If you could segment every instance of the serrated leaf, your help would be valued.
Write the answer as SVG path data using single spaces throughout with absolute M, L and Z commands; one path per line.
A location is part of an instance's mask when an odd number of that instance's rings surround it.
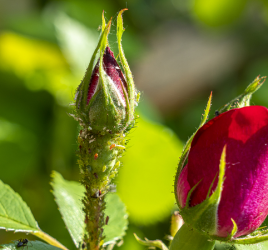
M 30 209 L 27 205 L 17 193 L 12 190 L 9 186 L 0 181 L 0 229 L 4 229 L 17 232 L 31 232 L 40 231 L 37 223 L 34 218 Z
M 118 240 L 122 239 L 122 238 L 125 234 L 126 229 L 127 231 L 128 222 L 127 218 L 128 216 L 126 211 L 126 207 L 117 194 L 112 193 L 107 195 L 106 196 L 106 208 L 105 212 L 108 217 L 109 215 L 109 219 L 108 223 L 104 228 L 105 241 L 104 245 L 108 245 L 109 244 L 114 243 Z
M 53 192 L 57 204 L 66 226 L 73 240 L 76 247 L 79 247 L 79 243 L 83 241 L 84 224 L 84 220 L 85 216 L 82 207 L 83 209 L 82 199 L 84 195 L 85 189 L 80 183 L 72 181 L 68 181 L 63 178 L 60 174 L 53 170 L 52 177 L 53 179 L 51 184 L 53 188 Z
M 82 209 L 83 208 L 82 199 L 85 192 L 84 187 L 80 183 L 73 181 L 68 181 L 63 178 L 58 172 L 53 171 L 52 178 L 53 176 L 52 186 L 54 191 L 53 192 L 54 195 L 61 214 L 68 230 L 76 246 L 79 247 L 79 243 L 81 243 L 83 239 L 84 233 L 84 219 L 85 215 Z M 105 213 L 109 218 L 107 226 L 104 226 L 105 241 L 104 245 L 107 245 L 116 241 L 117 240 L 122 238 L 127 228 L 127 215 L 125 206 L 118 196 L 117 194 L 107 194 L 106 197 L 106 208 Z
M 4 229 L 8 231 L 22 232 L 26 233 L 30 233 L 36 236 L 53 245 L 61 247 L 63 249 L 68 249 L 60 243 L 55 239 L 41 230 L 38 225 L 33 216 L 30 209 L 27 205 L 17 193 L 12 190 L 9 186 L 0 181 L 0 229 Z
M 51 245 L 44 243 L 40 241 L 29 241 L 26 246 L 23 246 L 18 248 L 16 247 L 19 241 L 15 241 L 12 243 L 1 245 L 1 250 L 15 250 L 19 249 L 23 250 L 25 248 L 32 250 L 57 250 L 62 249 Z

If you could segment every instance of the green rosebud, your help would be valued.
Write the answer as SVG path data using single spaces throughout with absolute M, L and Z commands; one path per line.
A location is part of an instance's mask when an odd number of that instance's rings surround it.
M 119 50 L 119 58 L 125 73 L 123 73 L 112 52 L 108 45 L 108 36 L 111 24 L 111 19 L 106 26 L 103 18 L 102 33 L 97 47 L 92 57 L 84 78 L 78 88 L 76 95 L 76 113 L 78 118 L 84 127 L 88 127 L 94 133 L 104 132 L 117 133 L 125 130 L 133 125 L 134 121 L 134 108 L 137 94 L 134 85 L 132 74 L 125 58 L 121 43 L 121 38 L 123 33 L 122 10 L 119 14 L 117 20 L 117 35 Z

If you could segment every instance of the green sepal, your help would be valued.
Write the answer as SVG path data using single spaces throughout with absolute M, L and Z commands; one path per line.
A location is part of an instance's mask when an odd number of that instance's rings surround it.
M 243 93 L 231 101 L 220 108 L 218 109 L 217 113 L 222 113 L 232 109 L 245 107 L 246 106 L 250 106 L 250 100 L 252 96 L 252 94 L 258 90 L 266 80 L 266 77 L 258 77 L 260 76 L 256 77 L 254 81 L 250 84 L 248 86 Z
M 257 230 L 252 233 L 246 236 L 233 239 L 229 240 L 228 242 L 232 244 L 240 244 L 244 245 L 249 244 L 255 244 L 263 242 L 268 240 L 268 230 Z M 220 237 L 218 240 L 222 240 Z
M 204 113 L 201 118 L 201 122 L 198 128 L 194 134 L 189 138 L 184 147 L 179 161 L 177 170 L 175 178 L 174 191 L 177 204 L 180 210 L 182 209 L 179 203 L 177 193 L 177 184 L 180 173 L 183 168 L 188 157 L 188 155 L 192 141 L 196 133 L 206 122 L 208 118 L 211 105 L 212 101 L 212 93 L 211 91 L 206 107 L 204 111 Z
M 141 240 L 134 232 L 134 235 L 137 241 L 142 245 L 146 246 L 150 248 L 156 248 L 156 247 L 163 250 L 168 250 L 168 247 L 160 240 L 148 240 L 146 237 L 145 240 Z
M 126 98 L 126 100 L 128 99 L 126 110 L 127 110 L 127 124 L 131 124 L 134 120 L 134 114 L 135 102 L 138 103 L 138 98 L 136 97 L 136 93 L 134 83 L 133 76 L 126 58 L 123 49 L 121 39 L 122 41 L 122 36 L 124 31 L 122 15 L 124 11 L 128 10 L 125 8 L 120 11 L 117 17 L 117 37 L 119 53 L 119 57 L 123 68 L 126 79 L 127 85 L 127 90 L 128 98 Z
M 125 121 L 126 112 L 123 101 L 121 102 L 114 85 L 104 70 L 103 66 L 102 61 L 103 56 L 100 57 L 99 78 L 98 89 L 94 95 L 94 100 L 92 97 L 92 102 L 89 103 L 88 108 L 89 108 L 87 112 L 92 130 L 100 131 L 107 130 L 114 132 L 119 132 L 122 127 L 123 129 Z
M 224 177 L 225 170 L 226 146 L 224 146 L 220 161 L 219 172 L 218 183 L 216 188 L 212 195 L 205 200 L 201 203 L 193 207 L 189 207 L 189 202 L 191 194 L 198 184 L 193 187 L 188 194 L 187 199 L 186 206 L 181 209 L 180 213 L 186 223 L 187 223 L 202 233 L 208 235 L 212 235 L 217 233 L 217 212 L 220 200 L 223 187 Z
M 107 44 L 107 38 L 110 30 L 111 24 L 111 20 L 110 20 L 103 30 L 100 37 L 98 44 L 92 56 L 84 77 L 82 81 L 77 90 L 76 103 L 76 112 L 78 116 L 84 123 L 89 124 L 89 120 L 87 115 L 88 113 L 88 109 L 90 102 L 87 106 L 87 95 L 84 93 L 88 93 L 89 84 L 91 79 L 92 73 L 95 66 L 95 64 L 98 58 L 100 53 L 99 54 L 100 47 Z M 102 29 L 104 27 L 105 23 L 104 16 L 103 17 Z
M 176 234 L 172 242 L 171 243 L 170 250 L 210 250 L 214 249 L 215 241 L 210 239 L 206 236 L 202 234 L 187 224 L 184 224 Z
M 231 219 L 233 223 L 233 229 L 229 237 L 231 240 L 237 232 L 238 228 L 236 223 L 231 217 Z
M 104 13 L 104 11 L 103 9 L 102 16 L 102 33 L 105 29 L 106 25 Z

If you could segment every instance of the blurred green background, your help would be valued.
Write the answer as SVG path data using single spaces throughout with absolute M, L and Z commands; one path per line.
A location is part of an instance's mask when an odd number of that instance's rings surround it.
M 98 38 L 102 11 L 105 10 L 106 20 L 117 15 L 119 10 L 128 7 L 128 11 L 124 13 L 124 26 L 126 30 L 123 36 L 123 45 L 134 75 L 136 85 L 141 92 L 141 102 L 138 108 L 139 116 L 138 125 L 129 135 L 130 141 L 117 182 L 118 193 L 127 206 L 130 223 L 128 232 L 120 249 L 136 250 L 146 248 L 137 244 L 133 236 L 134 231 L 140 238 L 163 239 L 169 232 L 170 216 L 176 208 L 173 192 L 173 181 L 177 164 L 183 144 L 198 126 L 210 92 L 213 91 L 213 104 L 211 117 L 217 108 L 236 96 L 258 75 L 268 75 L 268 1 L 261 0 L 123 0 L 0 0 L 0 154 L 1 180 L 9 185 L 20 194 L 30 207 L 41 228 L 71 249 L 75 248 L 59 213 L 50 190 L 50 175 L 52 170 L 58 171 L 68 180 L 79 180 L 79 170 L 76 164 L 76 149 L 77 123 L 68 115 L 75 91 L 82 78 Z M 253 96 L 253 104 L 268 106 L 268 82 Z M 0 243 L 5 243 L 25 236 L 10 232 L 0 231 Z M 109 38 L 111 47 L 117 56 L 116 29 L 115 18 Z

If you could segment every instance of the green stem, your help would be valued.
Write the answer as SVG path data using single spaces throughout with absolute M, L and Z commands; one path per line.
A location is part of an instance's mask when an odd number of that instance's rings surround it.
M 67 248 L 55 239 L 49 235 L 42 231 L 36 231 L 38 232 L 33 232 L 32 234 L 38 237 L 51 245 L 52 245 L 59 248 L 66 250 L 68 250 Z
M 85 128 L 80 131 L 78 139 L 79 147 L 79 158 L 78 162 L 80 166 L 80 170 L 82 175 L 82 183 L 85 187 L 86 191 L 83 201 L 84 206 L 86 230 L 85 241 L 88 250 L 96 250 L 101 249 L 104 242 L 103 227 L 105 224 L 104 216 L 105 204 L 105 194 L 110 191 L 111 180 L 116 176 L 120 163 L 118 159 L 123 152 L 125 144 L 124 135 L 119 133 L 117 134 L 112 134 L 108 131 L 104 131 L 100 133 L 94 133 L 86 128 Z
M 105 204 L 104 197 L 100 198 L 93 198 L 89 196 L 90 192 L 89 190 L 86 190 L 86 195 L 83 201 L 85 207 L 89 207 L 90 205 L 91 209 L 90 210 L 86 209 L 83 210 L 86 212 L 86 229 L 88 233 L 87 237 L 86 235 L 87 241 L 87 249 L 94 250 L 101 249 L 103 242 L 104 237 L 102 233 L 103 233 L 104 219 L 104 214 Z

